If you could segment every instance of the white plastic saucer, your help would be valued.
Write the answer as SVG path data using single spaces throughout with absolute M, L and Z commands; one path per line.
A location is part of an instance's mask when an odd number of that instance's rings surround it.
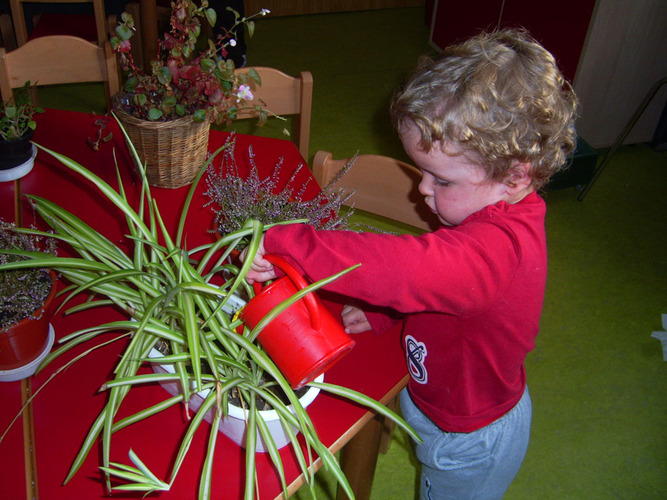
M 47 343 L 44 349 L 36 359 L 25 365 L 11 370 L 0 370 L 0 382 L 7 382 L 20 380 L 32 376 L 41 362 L 49 353 L 54 343 L 55 333 L 51 324 L 49 324 L 49 330 L 47 339 Z
M 11 181 L 22 177 L 28 174 L 32 169 L 34 165 L 34 161 L 37 154 L 37 149 L 35 145 L 32 145 L 32 155 L 30 159 L 24 163 L 13 168 L 5 169 L 0 170 L 0 182 Z

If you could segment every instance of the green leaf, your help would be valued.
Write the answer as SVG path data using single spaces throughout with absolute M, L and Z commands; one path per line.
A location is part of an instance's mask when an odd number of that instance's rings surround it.
M 118 36 L 122 41 L 126 41 L 130 39 L 133 35 L 133 31 L 128 26 L 124 24 L 121 24 L 116 27 L 115 31 Z
M 157 77 L 159 82 L 163 85 L 167 85 L 171 82 L 172 78 L 172 76 L 171 72 L 168 67 L 164 66 L 162 66 L 157 73 Z
M 197 109 L 199 110 L 196 110 L 193 116 L 193 121 L 198 122 L 204 122 L 206 119 L 207 115 L 206 110 L 202 109 Z
M 261 78 L 259 74 L 255 68 L 251 67 L 247 72 L 247 76 L 253 80 L 257 85 L 261 86 Z
M 212 8 L 206 9 L 205 14 L 205 15 L 211 27 L 215 26 L 215 25 L 217 21 L 217 16 L 216 11 Z
M 134 93 L 135 90 L 138 82 L 137 78 L 129 75 L 125 83 L 124 88 L 127 92 L 132 93 Z
M 147 100 L 147 96 L 143 93 L 136 93 L 134 97 L 135 104 L 136 104 L 141 107 L 145 105 Z
M 205 58 L 201 60 L 201 66 L 204 71 L 207 72 L 211 70 L 216 67 L 216 62 L 213 60 L 209 58 Z
M 235 23 L 236 25 L 239 21 L 240 15 L 235 9 L 230 6 L 227 6 L 226 9 L 228 11 L 232 13 L 233 13 L 235 19 Z
M 163 116 L 163 112 L 160 110 L 155 108 L 151 108 L 149 111 L 148 116 L 149 119 L 154 121 L 158 120 Z

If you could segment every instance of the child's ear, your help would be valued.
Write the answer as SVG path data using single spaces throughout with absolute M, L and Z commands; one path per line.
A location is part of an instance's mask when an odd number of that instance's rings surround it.
M 521 190 L 529 186 L 532 182 L 531 172 L 532 168 L 532 164 L 528 162 L 519 163 L 517 162 L 510 168 L 503 182 L 511 189 Z

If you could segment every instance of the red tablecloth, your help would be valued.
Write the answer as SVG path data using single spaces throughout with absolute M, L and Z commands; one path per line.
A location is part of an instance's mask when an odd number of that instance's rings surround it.
M 64 487 L 62 482 L 90 426 L 104 404 L 106 395 L 97 391 L 114 366 L 123 342 L 116 342 L 89 355 L 62 372 L 47 384 L 50 368 L 33 379 L 33 391 L 40 391 L 33 403 L 39 494 L 47 500 L 103 498 L 106 494 L 100 471 L 98 448 L 93 450 L 77 475 Z M 114 185 L 116 177 L 113 156 L 115 150 L 124 185 L 130 197 L 137 199 L 136 181 L 121 134 L 114 122 L 110 126 L 115 138 L 95 152 L 86 145 L 86 139 L 95 135 L 95 116 L 71 112 L 48 110 L 39 119 L 34 141 L 80 162 Z M 87 183 L 40 150 L 34 169 L 22 181 L 23 192 L 43 196 L 72 211 L 94 227 L 101 228 L 107 236 L 122 241 L 122 216 Z M 325 375 L 326 381 L 354 388 L 378 400 L 397 385 L 406 372 L 397 333 L 393 331 L 383 335 L 368 334 L 356 336 L 357 346 Z M 112 460 L 128 463 L 127 454 L 130 446 L 160 479 L 166 479 L 185 428 L 182 408 L 174 408 L 115 434 Z M 364 409 L 322 393 L 308 409 L 324 444 L 336 448 L 350 437 L 349 429 L 366 413 Z M 291 141 L 236 135 L 236 153 L 239 166 L 248 165 L 250 145 L 261 176 L 269 175 L 277 161 L 283 160 L 282 174 L 286 180 L 302 159 Z M 213 498 L 224 499 L 242 498 L 244 471 L 244 451 L 220 434 L 214 461 Z M 25 480 L 23 460 L 23 435 L 19 419 L 0 446 L 0 498 L 13 499 L 25 498 Z M 189 454 L 171 491 L 160 494 L 160 498 L 187 499 L 196 498 L 208 433 L 207 423 L 197 433 Z M 211 239 L 212 207 L 203 207 L 207 200 L 202 183 L 195 196 L 187 226 L 187 242 L 190 247 Z M 21 382 L 0 383 L 0 431 L 5 429 L 21 406 Z M 188 188 L 174 190 L 154 188 L 153 193 L 167 223 L 174 227 Z M 61 313 L 52 319 L 57 338 L 100 321 L 99 310 L 64 317 Z M 280 493 L 280 486 L 270 461 L 261 453 L 257 460 L 260 479 L 258 488 L 261 498 L 273 498 Z M 122 413 L 127 414 L 164 399 L 165 393 L 158 385 L 141 388 L 128 398 Z M 0 215 L 8 219 L 13 217 L 13 184 L 0 182 Z M 292 453 L 286 447 L 282 452 L 288 484 L 300 474 Z M 228 136 L 225 132 L 211 132 L 209 151 L 221 146 Z M 310 171 L 304 167 L 296 180 L 300 183 L 310 178 Z M 308 193 L 311 197 L 320 190 L 312 180 Z M 110 309 L 104 314 L 111 318 L 119 314 Z M 26 222 L 31 218 L 30 208 L 25 206 Z M 74 353 L 55 364 L 61 367 Z M 128 494 L 116 493 L 115 498 L 127 498 Z

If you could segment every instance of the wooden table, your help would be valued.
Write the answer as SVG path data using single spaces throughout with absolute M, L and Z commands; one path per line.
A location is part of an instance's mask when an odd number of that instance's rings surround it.
M 61 484 L 88 429 L 103 405 L 106 395 L 97 391 L 114 365 L 116 356 L 123 346 L 112 345 L 99 350 L 73 365 L 46 384 L 49 373 L 40 374 L 32 380 L 33 391 L 40 391 L 33 403 L 36 462 L 39 493 L 43 499 L 104 498 L 106 493 L 98 468 L 98 455 L 94 450 L 73 480 L 65 486 Z M 322 393 L 308 410 L 324 444 L 335 452 L 352 440 L 343 450 L 344 469 L 359 498 L 368 498 L 375 464 L 380 424 L 365 426 L 374 416 L 360 407 Z M 112 152 L 115 148 L 124 186 L 131 198 L 137 196 L 135 179 L 122 137 L 115 123 L 110 126 L 115 138 L 95 152 L 87 146 L 86 139 L 95 135 L 94 115 L 48 109 L 43 115 L 39 115 L 35 141 L 75 159 L 114 185 L 116 176 Z M 357 346 L 325 375 L 325 380 L 355 389 L 384 402 L 392 400 L 408 379 L 397 330 L 382 335 L 366 334 L 356 336 Z M 23 192 L 43 196 L 74 212 L 112 238 L 123 239 L 118 212 L 98 195 L 93 188 L 41 151 L 33 170 L 21 181 Z M 181 408 L 172 409 L 116 434 L 112 460 L 126 462 L 130 446 L 160 478 L 165 478 L 176 452 L 183 425 Z M 267 176 L 280 158 L 285 158 L 282 173 L 287 179 L 295 167 L 303 162 L 293 142 L 238 134 L 236 141 L 236 153 L 239 166 L 247 165 L 249 146 L 253 148 L 260 175 Z M 26 490 L 23 457 L 23 433 L 19 419 L 0 446 L 0 499 L 24 499 Z M 213 499 L 241 499 L 244 473 L 244 451 L 221 434 L 216 451 Z M 201 429 L 171 491 L 160 495 L 164 499 L 195 499 L 207 438 L 207 429 Z M 208 199 L 204 194 L 205 186 L 201 185 L 195 197 L 188 225 L 187 243 L 192 246 L 213 238 L 209 231 L 213 217 L 210 207 L 203 206 Z M 4 430 L 21 406 L 21 382 L 0 383 L 0 431 Z M 75 330 L 100 321 L 99 310 L 67 316 L 58 313 L 52 320 L 57 339 Z M 174 224 L 188 188 L 174 190 L 154 188 L 153 193 L 168 224 Z M 260 498 L 280 497 L 281 489 L 270 461 L 261 453 L 257 461 Z M 137 399 L 128 398 L 127 413 L 165 397 L 160 386 L 148 386 L 137 392 Z M 284 447 L 282 454 L 290 491 L 295 491 L 303 482 L 290 449 Z M 13 219 L 13 183 L 0 183 L 0 216 Z M 229 134 L 211 131 L 209 147 L 211 151 L 223 144 Z M 164 429 L 164 442 L 154 442 L 155 429 Z M 302 183 L 310 177 L 310 170 L 303 168 L 297 181 Z M 311 197 L 320 190 L 312 180 L 308 192 Z M 29 222 L 32 216 L 30 207 L 24 206 L 24 218 Z M 109 308 L 104 314 L 110 319 L 120 314 Z M 340 304 L 330 302 L 332 310 L 339 310 Z

